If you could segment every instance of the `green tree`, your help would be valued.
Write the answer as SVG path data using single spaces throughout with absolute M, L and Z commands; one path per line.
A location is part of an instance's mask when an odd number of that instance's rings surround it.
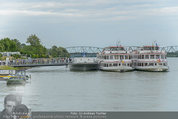
M 35 35 L 31 35 L 27 38 L 27 42 L 25 43 L 30 43 L 31 46 L 37 46 L 42 45 L 40 43 L 40 39 L 34 34 Z
M 7 52 L 16 52 L 17 50 L 17 45 L 15 41 L 11 40 L 8 38 L 3 38 L 5 39 L 1 39 L 0 42 L 0 50 L 4 52 L 4 51 Z
M 54 45 L 54 47 L 53 45 L 51 49 L 49 49 L 49 54 L 53 57 L 69 57 L 69 54 L 66 49 L 62 47 L 58 47 Z
M 61 47 L 58 47 L 59 55 L 59 57 L 69 57 L 69 53 L 68 52 L 65 48 Z
M 3 52 L 5 49 L 4 45 L 1 41 L 0 43 L 0 52 Z
M 22 44 L 21 46 L 22 48 L 21 53 L 23 54 L 27 54 L 27 56 L 32 56 L 30 57 L 36 58 L 47 57 L 47 48 L 46 50 L 45 46 L 42 45 L 40 39 L 35 35 L 31 35 L 27 38 L 27 42 L 25 42 L 30 44 L 28 45 Z
M 57 46 L 53 45 L 55 46 L 52 46 L 51 50 L 50 48 L 50 53 L 49 54 L 53 57 L 59 57 L 58 54 L 58 50 Z
M 21 48 L 21 44 L 19 40 L 15 39 L 11 40 L 15 42 L 17 47 L 17 51 L 20 51 L 22 47 Z

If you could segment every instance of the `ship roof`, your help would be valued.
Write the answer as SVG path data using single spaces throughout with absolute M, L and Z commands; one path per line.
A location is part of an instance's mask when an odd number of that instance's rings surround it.
M 142 46 L 145 47 L 160 47 L 158 46 Z
M 104 47 L 107 48 L 123 48 L 123 46 L 110 46 L 108 47 Z

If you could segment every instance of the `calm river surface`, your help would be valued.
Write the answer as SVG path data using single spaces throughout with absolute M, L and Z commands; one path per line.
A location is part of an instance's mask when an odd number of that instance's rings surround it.
M 168 72 L 154 73 L 156 72 L 137 72 L 139 71 L 121 73 L 115 72 L 90 71 L 88 72 L 72 72 L 67 68 L 63 66 L 49 67 L 41 67 L 29 69 L 27 72 L 32 75 L 31 83 L 28 83 L 24 86 L 13 86 L 7 87 L 5 81 L 0 81 L 0 110 L 3 110 L 3 101 L 5 96 L 12 93 L 19 93 L 24 97 L 22 102 L 32 109 L 32 111 L 143 111 L 178 111 L 178 58 L 169 58 L 168 60 L 170 71 Z

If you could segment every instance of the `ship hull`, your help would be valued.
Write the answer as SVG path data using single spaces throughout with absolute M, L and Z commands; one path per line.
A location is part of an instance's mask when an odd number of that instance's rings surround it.
M 151 67 L 135 67 L 135 70 L 143 71 L 154 72 L 165 72 L 169 70 L 170 69 L 166 66 L 159 66 L 157 67 L 153 66 Z
M 25 80 L 7 80 L 7 85 L 25 85 Z
M 124 66 L 126 67 L 122 66 L 119 66 L 121 67 L 100 67 L 100 70 L 104 71 L 115 72 L 125 72 L 132 71 L 135 70 L 131 67 Z
M 98 64 L 96 63 L 76 63 L 72 64 L 69 64 L 69 67 L 71 71 L 87 71 L 98 70 Z

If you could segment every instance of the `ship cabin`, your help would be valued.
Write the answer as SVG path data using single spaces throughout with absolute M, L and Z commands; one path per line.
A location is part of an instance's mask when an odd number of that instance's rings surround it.
M 105 54 L 110 53 L 125 53 L 126 49 L 125 51 L 124 47 L 120 46 L 109 46 L 111 47 L 107 47 L 103 49 L 102 53 L 107 53 Z
M 165 51 L 161 51 L 158 46 L 146 46 L 142 47 L 134 57 L 136 57 L 134 58 L 138 60 L 133 64 L 139 66 L 145 66 L 143 67 L 148 66 L 167 66 L 166 56 L 166 52 Z
M 119 46 L 110 46 L 112 47 L 107 47 L 103 49 L 102 53 L 99 56 L 98 54 L 98 58 L 102 61 L 101 64 L 104 67 L 110 67 L 125 66 L 130 66 L 128 67 L 132 66 L 131 57 L 130 53 L 123 48 L 125 47 Z
M 159 46 L 143 46 L 141 50 L 159 50 Z

